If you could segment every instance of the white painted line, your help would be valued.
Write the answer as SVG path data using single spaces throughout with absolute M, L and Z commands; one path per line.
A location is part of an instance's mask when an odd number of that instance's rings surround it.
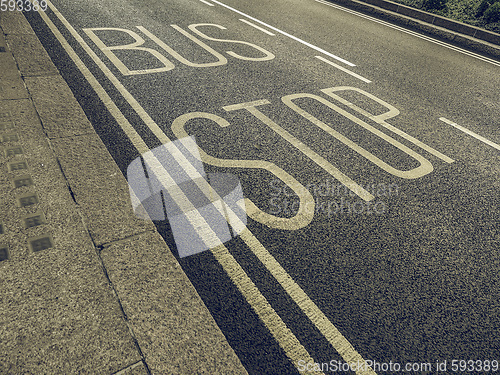
M 313 359 L 265 298 L 224 245 L 220 245 L 211 250 L 215 257 L 238 288 L 242 293 L 244 297 L 270 331 L 287 355 L 293 362 L 296 367 L 299 360 L 308 363 L 314 363 Z M 40 12 L 43 19 L 78 68 L 91 85 L 107 108 L 139 152 L 144 155 L 149 149 L 145 142 L 138 134 L 98 81 L 79 57 L 59 30 L 44 12 Z M 71 25 L 54 6 L 51 2 L 47 0 L 48 6 L 88 53 L 91 49 Z M 111 79 L 113 83 L 117 81 L 116 77 L 104 66 L 104 73 Z M 134 98 L 123 86 L 119 88 L 129 94 L 124 96 L 127 101 Z M 162 178 L 168 180 L 172 177 L 164 170 Z M 148 126 L 158 125 L 149 117 Z M 97 60 L 93 60 L 101 67 L 102 61 L 96 56 Z M 152 158 L 146 162 L 154 164 L 159 162 Z M 164 134 L 162 138 L 169 143 L 168 137 Z M 136 106 L 141 106 L 134 99 L 132 103 Z M 257 240 L 249 231 L 248 236 Z M 262 247 L 267 255 L 271 255 Z M 290 276 L 281 268 L 283 273 Z M 91 57 L 95 57 L 92 51 Z M 180 193 L 182 199 L 182 190 Z
M 358 88 L 352 87 L 337 87 L 339 88 L 322 89 L 321 91 L 327 95 L 335 99 L 343 104 L 359 113 L 384 127 L 394 133 L 409 141 L 433 155 L 448 163 L 453 163 L 454 160 L 408 134 L 386 122 L 387 120 L 396 116 L 400 113 L 396 108 L 373 95 Z M 389 111 L 385 113 L 377 115 L 374 115 L 350 102 L 338 95 L 334 94 L 334 92 L 343 91 L 346 90 L 354 90 L 369 98 L 389 109 Z M 353 119 L 354 122 L 358 121 Z
M 242 109 L 246 109 L 257 118 L 272 129 L 275 132 L 292 145 L 340 182 L 365 201 L 372 201 L 375 197 L 347 176 L 321 156 L 319 155 L 309 147 L 291 134 L 268 117 L 256 107 L 261 105 L 270 104 L 266 99 L 257 101 L 237 104 L 222 107 L 226 111 L 230 111 Z
M 292 299 L 343 358 L 348 363 L 365 363 L 363 358 L 333 324 L 328 319 L 308 296 L 250 231 L 246 230 L 241 235 L 247 245 L 282 286 Z M 310 355 L 282 320 L 234 258 L 230 254 L 225 246 L 221 245 L 211 250 L 218 261 L 269 330 L 296 367 L 299 360 L 303 360 L 307 363 L 314 363 Z M 42 17 L 66 51 L 92 86 L 115 119 L 141 154 L 150 151 L 148 147 L 99 83 L 46 14 L 42 12 Z M 144 109 L 113 74 L 51 2 L 46 0 L 52 11 L 118 90 L 150 129 L 163 144 L 170 142 L 169 138 L 159 127 Z M 375 375 L 370 366 L 365 366 L 357 374 Z M 190 163 L 185 164 L 189 173 Z
M 438 119 L 462 131 L 467 134 L 468 134 L 481 141 L 496 149 L 500 150 L 500 145 L 497 144 L 478 134 L 471 131 L 466 128 L 455 123 L 443 117 L 441 117 Z
M 260 27 L 244 19 L 238 19 L 241 21 L 263 32 L 269 35 L 274 36 L 276 35 L 272 33 L 267 30 Z
M 249 303 L 286 353 L 296 367 L 299 360 L 303 360 L 307 363 L 314 363 L 313 359 L 278 315 L 245 272 L 227 250 L 226 246 L 222 245 L 211 250 L 214 255 Z M 365 363 L 360 355 L 310 299 L 255 237 L 250 231 L 245 231 L 244 237 L 247 244 L 263 263 L 276 278 L 279 274 L 278 280 L 297 304 L 346 360 L 353 359 Z M 143 153 L 150 150 L 129 122 L 117 107 L 104 89 L 92 74 L 46 14 L 42 14 L 42 17 L 66 51 L 95 90 L 139 152 Z M 169 142 L 170 140 L 114 75 L 102 62 L 71 25 L 53 5 L 50 1 L 46 1 L 54 13 L 119 90 L 127 101 L 131 104 L 152 131 L 164 142 Z M 363 373 L 370 374 L 375 374 L 369 365 Z M 168 178 L 166 171 L 163 177 Z
M 356 66 L 356 65 L 331 53 L 324 50 L 301 39 L 272 26 L 257 19 L 246 14 L 231 7 L 216 0 L 212 0 L 213 2 L 226 8 L 243 16 L 261 24 L 265 26 L 270 29 L 282 34 L 317 51 L 337 60 L 343 62 L 343 63 L 352 67 Z
M 209 1 L 202 0 L 198 0 L 201 2 L 210 6 L 214 6 L 214 4 L 207 2 Z
M 404 28 L 399 26 L 394 25 L 388 22 L 382 21 L 378 19 L 343 7 L 338 5 L 327 2 L 323 0 L 315 0 L 315 1 L 332 7 L 358 16 L 372 21 L 386 26 L 411 35 L 428 41 L 456 51 L 461 53 L 475 58 L 492 64 L 500 67 L 500 63 L 497 61 L 466 50 L 424 35 L 418 33 Z
M 367 83 L 371 83 L 372 81 L 369 80 L 345 68 L 326 59 L 321 56 L 314 56 L 317 58 L 336 68 L 345 72 L 346 73 Z

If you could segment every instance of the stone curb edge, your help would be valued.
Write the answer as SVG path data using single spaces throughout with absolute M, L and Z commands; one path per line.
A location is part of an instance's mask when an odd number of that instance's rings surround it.
M 410 27 L 446 41 L 451 42 L 465 48 L 488 55 L 495 58 L 500 58 L 500 34 L 437 15 L 387 0 L 325 0 L 334 3 L 393 22 L 400 25 Z
M 141 363 L 157 368 L 160 373 L 172 373 L 174 367 L 178 374 L 198 372 L 206 373 L 246 374 L 246 371 L 199 295 L 151 221 L 140 220 L 134 216 L 131 204 L 127 204 L 127 212 L 120 211 L 121 205 L 116 202 L 129 198 L 128 185 L 118 166 L 91 124 L 68 86 L 23 14 L 17 13 L 0 13 L 0 24 L 7 23 L 9 31 L 0 26 L 0 31 L 6 39 L 8 48 L 12 53 L 23 83 L 43 128 L 45 140 L 58 163 L 69 192 L 74 202 L 74 209 L 78 214 L 89 240 L 100 255 L 101 266 L 109 281 L 113 286 L 127 325 L 140 353 L 141 361 L 123 370 L 127 373 L 137 367 L 141 374 L 151 372 L 141 367 Z M 148 245 L 155 251 L 147 254 L 153 257 L 160 254 L 163 267 L 169 270 L 167 277 L 161 280 L 170 293 L 181 291 L 184 298 L 176 309 L 185 311 L 183 316 L 189 318 L 186 324 L 180 325 L 176 330 L 170 329 L 165 333 L 161 324 L 152 326 L 159 318 L 149 313 L 150 305 L 145 306 L 147 311 L 140 310 L 144 303 L 149 303 L 154 295 L 133 301 L 127 297 L 128 285 L 120 285 L 121 291 L 111 279 L 120 280 L 121 263 L 129 259 L 136 261 L 138 257 L 119 259 L 116 265 L 109 261 L 117 258 L 106 254 L 114 251 L 128 255 L 136 246 Z M 56 102 L 44 100 L 32 90 L 37 86 L 26 83 L 31 80 L 37 82 L 44 79 L 61 82 L 58 88 L 63 88 L 62 93 L 48 92 L 61 99 L 60 95 L 67 95 L 67 102 L 64 108 L 74 110 L 72 121 L 66 122 L 45 116 L 48 110 L 58 110 Z M 109 204 L 89 206 L 85 186 L 95 181 L 109 192 Z M 99 166 L 92 175 L 78 168 L 79 162 L 92 154 L 99 155 Z M 111 226 L 118 228 L 108 235 L 104 226 L 97 223 L 104 212 L 110 214 L 105 216 L 111 220 Z M 182 315 L 178 311 L 174 312 L 163 305 L 166 314 L 172 313 L 168 324 Z M 93 141 L 80 147 L 65 147 L 66 143 L 78 140 L 80 144 L 88 140 Z M 152 340 L 150 336 L 161 331 L 165 338 Z M 142 337 L 133 331 L 133 327 L 142 329 Z M 68 123 L 79 123 L 76 127 L 66 129 Z M 11 45 L 12 37 L 20 40 L 15 46 Z M 169 364 L 161 363 L 162 359 L 169 356 Z M 135 317 L 139 313 L 144 313 L 145 319 Z M 132 310 L 132 314 L 126 315 L 124 308 Z M 162 350 L 162 355 L 155 355 L 154 350 Z M 203 338 L 202 342 L 192 342 L 199 337 Z M 113 265 L 115 276 L 111 275 L 110 269 Z M 170 281 L 168 277 L 175 278 L 175 284 Z M 168 349 L 164 344 L 165 339 L 169 344 Z M 128 298 L 127 306 L 122 302 Z M 42 100 L 36 103 L 35 97 Z M 117 175 L 112 181 L 109 177 Z

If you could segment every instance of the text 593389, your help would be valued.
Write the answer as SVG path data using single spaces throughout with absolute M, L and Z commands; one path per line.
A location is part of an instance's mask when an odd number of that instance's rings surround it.
M 19 12 L 27 11 L 25 12 L 32 11 L 38 12 L 40 11 L 44 12 L 48 9 L 48 4 L 46 0 L 0 0 L 0 11 L 4 12 L 9 11 L 21 11 Z

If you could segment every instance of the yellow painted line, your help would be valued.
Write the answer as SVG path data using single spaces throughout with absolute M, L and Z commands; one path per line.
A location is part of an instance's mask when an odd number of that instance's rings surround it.
M 212 0 L 213 2 L 226 8 L 249 19 L 254 21 L 268 28 L 273 30 L 294 40 L 315 50 L 337 60 L 343 62 L 343 63 L 352 67 L 356 66 L 356 65 L 327 51 L 316 46 L 303 40 L 288 33 L 259 20 L 233 8 L 227 5 L 216 0 Z
M 314 56 L 318 59 L 346 73 L 367 83 L 371 83 L 372 81 L 369 80 L 345 68 L 326 59 L 321 56 Z
M 307 363 L 311 363 L 315 362 L 306 350 L 278 315 L 238 263 L 230 253 L 225 246 L 220 246 L 211 251 L 233 282 L 246 298 L 248 302 L 252 307 L 291 360 L 296 367 L 302 357 Z M 317 373 L 325 375 L 322 371 Z
M 178 186 L 175 186 L 175 181 L 150 152 L 143 155 L 146 162 L 155 173 L 162 171 L 157 176 L 163 185 L 175 199 L 179 202 L 190 222 L 196 230 L 205 232 L 199 236 L 206 246 L 210 248 L 216 259 L 266 326 L 290 359 L 296 364 L 300 360 L 308 362 L 314 361 L 307 351 L 278 315 L 245 272 L 223 244 L 219 244 L 217 236 Z M 187 174 L 198 173 L 190 163 Z M 250 232 L 242 229 L 242 223 L 236 224 L 237 231 Z M 234 225 L 234 220 L 240 221 L 234 213 L 229 222 Z M 180 150 L 174 151 L 174 157 L 177 159 L 181 153 Z M 211 188 L 205 179 L 201 179 L 210 190 Z M 215 200 L 220 199 L 214 191 Z M 216 207 L 220 210 L 223 204 Z M 231 210 L 226 205 L 225 209 Z M 206 193 L 206 189 L 201 190 Z
M 244 19 L 238 19 L 241 21 L 263 32 L 271 36 L 275 36 L 276 35 L 272 33 L 265 29 L 260 27 Z
M 211 250 L 217 260 L 237 287 L 246 298 L 251 306 L 284 350 L 288 357 L 297 364 L 301 360 L 310 363 L 314 361 L 307 351 L 289 329 L 234 258 L 223 244 L 217 245 L 217 237 L 202 217 L 191 217 L 196 215 L 197 210 L 187 198 L 179 187 L 172 185 L 175 183 L 170 175 L 164 170 L 159 162 L 149 152 L 143 155 L 147 164 L 156 172 L 161 170 L 161 174 L 157 176 L 172 196 L 180 200 L 180 205 L 185 207 L 189 220 L 195 228 L 211 232 L 200 237 Z M 244 235 L 244 240 L 257 241 L 248 229 L 243 230 L 241 222 L 236 225 L 237 231 Z M 198 173 L 190 163 L 186 170 L 190 176 Z M 177 159 L 182 154 L 179 149 L 172 154 Z M 234 217 L 227 221 L 234 225 L 234 220 L 240 221 L 233 213 Z M 202 179 L 209 189 L 210 187 L 206 180 Z M 214 191 L 216 201 L 220 198 Z M 264 248 L 264 254 L 270 254 Z M 226 207 L 231 215 L 230 208 Z M 205 189 L 201 190 L 206 193 Z
M 361 356 L 341 333 L 329 320 L 298 284 L 294 281 L 278 262 L 252 233 L 246 228 L 238 234 L 256 256 L 283 288 L 286 292 L 330 343 L 338 352 L 347 363 L 355 363 L 364 364 L 365 360 Z M 176 135 L 183 138 L 189 136 L 183 127 L 189 119 L 198 118 L 209 118 L 220 123 L 221 126 L 227 126 L 222 118 L 217 121 L 216 115 L 205 113 L 184 114 L 185 118 L 176 119 L 171 127 Z M 376 374 L 369 366 L 359 366 L 364 370 L 356 372 L 359 374 Z M 233 217 L 230 222 L 239 221 L 238 217 Z M 195 172 L 188 168 L 187 173 L 190 175 Z
M 469 135 L 498 150 L 500 150 L 500 145 L 497 144 L 478 134 L 470 130 L 451 121 L 443 117 L 441 117 L 438 119 L 456 128 Z
M 341 10 L 383 25 L 397 30 L 399 31 L 439 45 L 456 51 L 469 56 L 489 63 L 500 67 L 500 63 L 494 60 L 480 55 L 438 40 L 398 26 L 392 24 L 378 19 L 343 7 L 338 5 L 334 4 L 321 0 L 315 0 L 315 1 L 328 6 Z
M 104 89 L 76 54 L 69 44 L 56 27 L 44 12 L 39 12 L 45 22 L 68 53 L 78 68 L 86 78 L 87 80 L 94 89 L 101 100 L 105 105 L 112 115 L 119 123 L 123 125 L 122 128 L 127 136 L 141 154 L 149 151 L 149 148 L 125 117 Z M 50 1 L 47 5 L 51 6 Z
M 231 255 L 223 244 L 212 249 L 212 253 L 222 266 L 248 302 L 292 361 L 296 367 L 300 360 L 310 363 L 314 361 L 307 351 L 285 324 L 241 267 Z M 139 152 L 147 155 L 149 148 L 116 106 L 104 89 L 81 60 L 63 36 L 45 13 L 41 12 L 41 16 L 59 41 L 70 57 L 95 90 L 98 95 L 127 135 Z M 68 22 L 57 10 L 51 2 L 47 1 L 49 6 L 65 26 L 74 30 Z M 169 174 L 163 169 L 162 177 L 167 179 L 165 185 L 169 186 Z M 153 165 L 160 162 L 152 158 L 146 161 Z M 190 202 L 183 201 L 188 207 Z M 160 169 L 162 164 L 158 165 L 156 170 Z M 179 196 L 183 194 L 180 190 Z
M 374 196 L 360 186 L 321 156 L 319 155 L 306 145 L 273 121 L 255 107 L 271 103 L 267 100 L 260 100 L 257 101 L 226 106 L 223 107 L 224 110 L 229 111 L 244 109 L 248 110 L 252 114 L 305 155 L 315 162 L 319 166 L 361 198 L 366 201 L 370 201 L 374 199 Z
M 248 230 L 240 233 L 240 236 L 249 247 L 252 248 L 254 253 L 259 259 L 273 275 L 280 284 L 319 330 L 342 357 L 346 363 L 357 363 L 362 364 L 367 369 L 355 372 L 358 374 L 376 374 L 369 366 L 365 366 L 365 361 L 345 337 L 341 333 L 329 320 L 311 299 L 307 295 L 303 290 L 288 274 L 268 251 L 263 246 L 253 234 Z
M 314 362 L 309 354 L 270 305 L 241 267 L 228 252 L 223 244 L 211 250 L 212 252 L 263 322 L 292 361 L 296 367 L 300 360 L 310 363 Z M 308 297 L 249 230 L 242 231 L 244 240 L 250 248 L 260 259 L 264 259 L 266 267 L 271 266 L 271 274 L 280 276 L 280 284 L 286 287 L 287 292 L 292 291 L 292 297 L 299 306 L 345 360 L 350 363 L 355 362 L 364 363 L 363 359 L 335 327 Z M 89 81 L 103 102 L 107 107 L 125 132 L 139 152 L 146 153 L 150 150 L 113 102 L 109 96 L 78 56 L 46 14 L 42 13 L 42 17 L 82 73 Z M 57 10 L 51 2 L 47 1 L 50 8 L 74 36 L 78 36 L 83 43 L 82 47 L 90 49 L 68 22 Z M 142 109 L 142 116 L 154 123 L 154 122 L 139 104 L 133 99 L 134 105 Z M 166 143 L 170 141 L 155 123 L 153 129 L 162 133 L 161 137 Z M 167 186 L 169 185 L 169 175 L 163 168 L 162 175 Z M 161 167 L 158 161 L 152 158 L 147 163 Z M 357 372 L 361 374 L 376 374 L 368 367 L 367 371 Z M 128 95 L 126 99 L 133 98 L 120 83 L 121 90 L 125 90 Z M 106 69 L 113 78 L 111 82 L 118 81 L 110 71 Z M 94 54 L 97 59 L 96 63 L 101 60 Z M 189 202 L 185 202 L 188 207 Z
M 306 315 L 325 337 L 342 356 L 345 361 L 349 363 L 364 363 L 364 359 L 352 346 L 347 340 L 328 319 L 300 287 L 288 274 L 268 251 L 264 247 L 256 237 L 246 228 L 242 230 L 243 225 L 240 221 L 235 229 L 243 240 L 268 270 Z M 186 171 L 189 176 L 193 178 L 197 173 L 193 165 L 186 165 Z M 234 271 L 234 279 L 240 278 L 239 273 L 243 272 L 238 266 L 238 270 L 231 268 L 226 271 L 231 276 Z M 233 216 L 229 221 L 233 226 L 234 221 L 239 222 L 239 218 L 226 207 Z M 174 159 L 180 157 L 180 151 L 174 152 Z M 227 253 L 227 249 L 223 246 L 219 246 L 220 251 Z M 365 372 L 359 372 L 370 374 L 374 373 L 369 371 Z M 170 184 L 170 181 L 166 181 L 165 184 Z M 206 191 L 202 187 L 201 191 Z

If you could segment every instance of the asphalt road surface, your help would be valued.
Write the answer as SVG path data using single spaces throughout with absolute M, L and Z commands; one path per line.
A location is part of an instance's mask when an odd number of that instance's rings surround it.
M 500 173 L 500 63 L 319 0 L 239 1 L 235 0 L 67 1 L 54 0 L 45 12 L 28 12 L 27 17 L 125 176 L 129 165 L 145 151 L 193 134 L 202 155 L 204 172 L 230 173 L 239 177 L 247 213 L 246 228 L 223 245 L 181 258 L 169 220 L 157 221 L 157 226 L 250 374 L 343 373 L 500 373 L 500 235 L 499 231 Z

